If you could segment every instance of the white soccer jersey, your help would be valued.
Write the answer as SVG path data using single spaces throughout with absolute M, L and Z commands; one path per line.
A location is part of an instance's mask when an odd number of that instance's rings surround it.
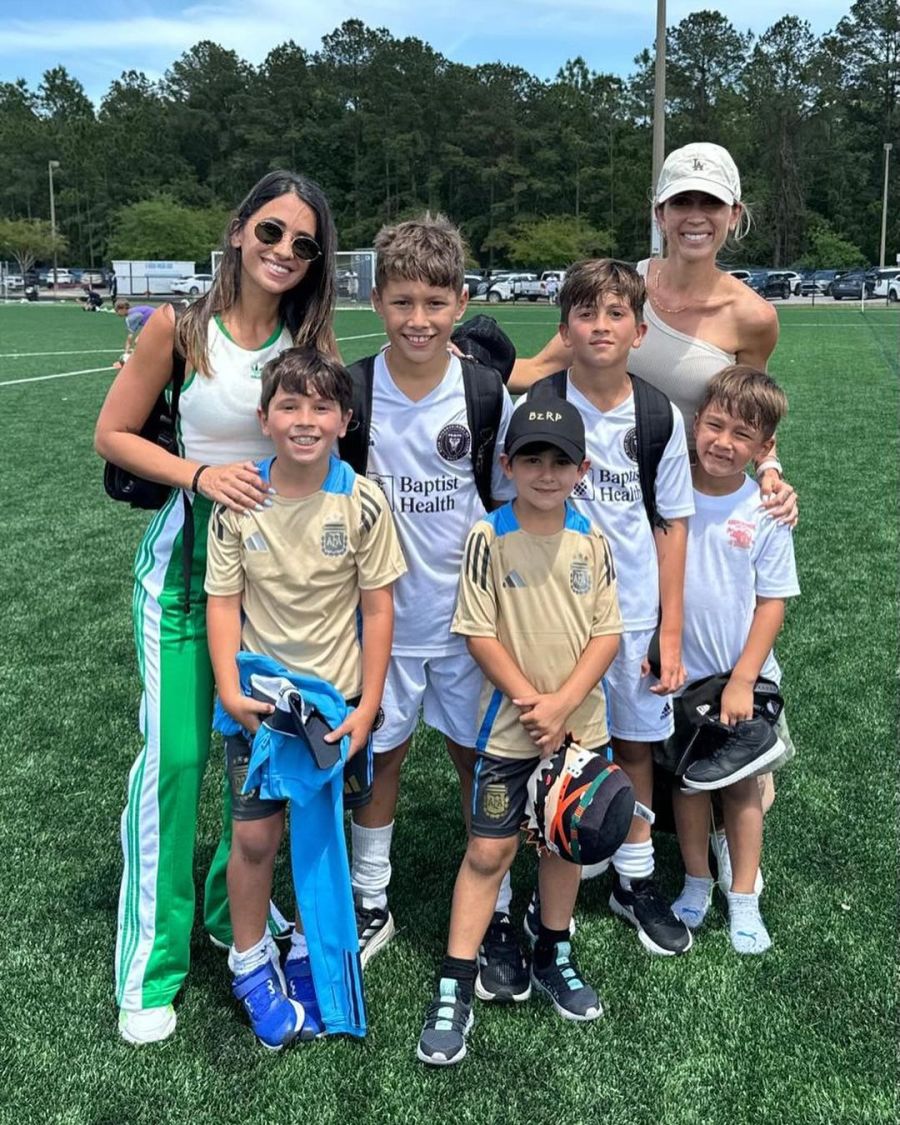
M 246 349 L 235 343 L 218 316 L 210 319 L 208 329 L 208 343 L 211 377 L 191 373 L 181 392 L 178 423 L 180 441 L 186 457 L 209 465 L 221 465 L 244 460 L 258 461 L 273 454 L 272 442 L 262 434 L 256 412 L 259 405 L 262 366 L 292 344 L 290 332 L 280 324 L 271 337 L 257 349 Z
M 757 597 L 787 598 L 799 595 L 791 530 L 771 519 L 761 511 L 758 484 L 748 477 L 739 490 L 726 496 L 712 496 L 694 491 L 695 513 L 689 520 L 684 603 L 684 623 L 682 657 L 689 682 L 710 675 L 729 671 L 739 659 L 748 637 Z M 760 672 L 777 683 L 782 675 L 772 652 Z
M 392 652 L 398 655 L 436 656 L 465 651 L 465 639 L 450 633 L 464 546 L 470 528 L 485 514 L 475 483 L 461 362 L 451 356 L 444 379 L 424 398 L 414 403 L 393 382 L 383 353 L 375 359 L 367 475 L 381 485 L 394 516 L 408 570 L 394 585 L 395 622 Z M 491 490 L 498 499 L 511 499 L 515 492 L 495 460 Z M 512 407 L 505 389 L 497 452 L 499 458 Z
M 571 496 L 583 513 L 600 528 L 610 542 L 616 566 L 619 602 L 625 631 L 655 628 L 659 620 L 659 581 L 657 555 L 653 534 L 644 507 L 637 460 L 635 407 L 633 394 L 609 412 L 602 412 L 575 387 L 569 376 L 566 398 L 578 408 L 585 422 L 587 454 L 592 466 Z M 661 516 L 668 519 L 690 516 L 694 510 L 691 479 L 683 421 L 679 412 L 672 406 L 673 430 L 658 467 L 656 488 L 657 508 Z

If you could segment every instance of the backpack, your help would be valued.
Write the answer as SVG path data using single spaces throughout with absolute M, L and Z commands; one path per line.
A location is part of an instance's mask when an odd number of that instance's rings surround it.
M 472 438 L 472 459 L 476 489 L 487 512 L 492 507 L 491 486 L 492 470 L 503 405 L 503 384 L 501 376 L 495 369 L 484 366 L 466 358 L 461 358 L 468 427 Z M 357 474 L 365 476 L 368 460 L 375 356 L 369 356 L 347 368 L 353 384 L 352 417 L 347 434 L 339 440 L 340 457 L 351 465 Z
M 629 375 L 632 380 L 635 406 L 638 469 L 645 510 L 651 527 L 666 531 L 669 524 L 658 512 L 656 504 L 656 483 L 658 467 L 673 430 L 672 407 L 667 396 L 640 377 Z M 534 383 L 528 392 L 528 398 L 552 395 L 566 399 L 567 371 L 561 370 Z

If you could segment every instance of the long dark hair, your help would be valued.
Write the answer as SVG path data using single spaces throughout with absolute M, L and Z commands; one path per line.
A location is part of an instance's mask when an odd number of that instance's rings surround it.
M 303 175 L 284 170 L 267 173 L 251 190 L 238 207 L 224 234 L 222 246 L 223 255 L 213 283 L 208 293 L 193 304 L 178 320 L 176 328 L 177 347 L 187 358 L 189 367 L 206 376 L 210 376 L 208 350 L 208 325 L 211 317 L 232 309 L 240 294 L 242 262 L 240 250 L 231 245 L 231 239 L 266 203 L 291 192 L 308 205 L 317 216 L 316 237 L 322 251 L 321 256 L 312 263 L 301 281 L 281 296 L 280 314 L 292 337 L 294 345 L 311 347 L 328 355 L 338 357 L 332 322 L 336 295 L 335 253 L 337 242 L 335 227 L 327 200 L 319 185 Z

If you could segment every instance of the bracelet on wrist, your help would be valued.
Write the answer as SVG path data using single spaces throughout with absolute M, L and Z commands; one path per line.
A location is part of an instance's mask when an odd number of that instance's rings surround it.
M 196 494 L 198 493 L 199 479 L 203 472 L 210 468 L 210 466 L 206 464 L 202 464 L 196 471 L 193 477 L 191 487 L 191 491 Z
M 766 471 L 773 470 L 783 477 L 783 470 L 781 462 L 776 457 L 771 457 L 765 459 L 756 466 L 756 475 L 759 476 Z

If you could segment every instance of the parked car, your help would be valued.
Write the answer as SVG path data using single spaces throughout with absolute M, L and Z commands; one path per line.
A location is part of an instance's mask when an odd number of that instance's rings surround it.
M 751 274 L 747 284 L 758 293 L 768 299 L 777 298 L 788 299 L 791 294 L 790 284 L 784 273 L 780 271 L 759 271 Z
M 95 287 L 105 287 L 107 282 L 103 272 L 91 270 L 89 271 L 83 271 L 80 278 L 81 285 L 87 285 Z
M 487 302 L 494 304 L 513 299 L 513 288 L 516 283 L 527 281 L 537 281 L 535 273 L 509 273 L 503 278 L 493 281 L 487 293 Z
M 556 282 L 556 293 L 562 284 L 565 276 L 565 270 L 547 270 L 542 272 L 540 279 L 528 280 L 519 279 L 513 282 L 512 289 L 512 297 L 514 301 L 524 298 L 535 303 L 539 299 L 550 299 L 551 292 L 548 288 L 548 282 L 552 280 Z
M 746 282 L 748 282 L 751 276 L 751 271 L 744 269 L 730 269 L 724 272 L 726 272 L 737 279 Z
M 78 280 L 68 268 L 57 268 L 55 272 L 51 269 L 47 271 L 47 286 L 52 289 L 54 285 L 54 276 L 56 280 L 56 284 L 58 288 L 74 286 Z
M 866 296 L 883 297 L 888 296 L 889 284 L 894 278 L 900 278 L 900 267 L 888 267 L 880 268 L 876 267 L 866 271 Z
M 196 274 L 189 277 L 174 280 L 171 284 L 171 292 L 185 295 L 196 296 L 207 293 L 213 281 L 212 274 Z
M 780 270 L 778 271 L 769 271 L 779 273 L 787 280 L 790 288 L 790 292 L 795 295 L 799 294 L 803 278 L 802 274 L 793 270 Z
M 5 276 L 5 284 L 8 290 L 20 290 L 24 288 L 25 282 L 22 275 L 10 273 Z
M 483 298 L 487 292 L 489 287 L 489 281 L 480 274 L 469 272 L 465 274 L 465 281 L 470 299 L 479 298 Z
M 900 276 L 889 281 L 888 284 L 887 294 L 888 300 L 892 303 L 900 302 Z
M 811 277 L 804 279 L 801 284 L 801 295 L 807 296 L 816 295 L 830 295 L 831 285 L 837 274 L 837 270 L 816 270 Z
M 862 297 L 866 282 L 866 274 L 860 269 L 837 274 L 831 284 L 830 291 L 832 297 L 836 300 L 840 300 L 844 298 L 858 299 Z

